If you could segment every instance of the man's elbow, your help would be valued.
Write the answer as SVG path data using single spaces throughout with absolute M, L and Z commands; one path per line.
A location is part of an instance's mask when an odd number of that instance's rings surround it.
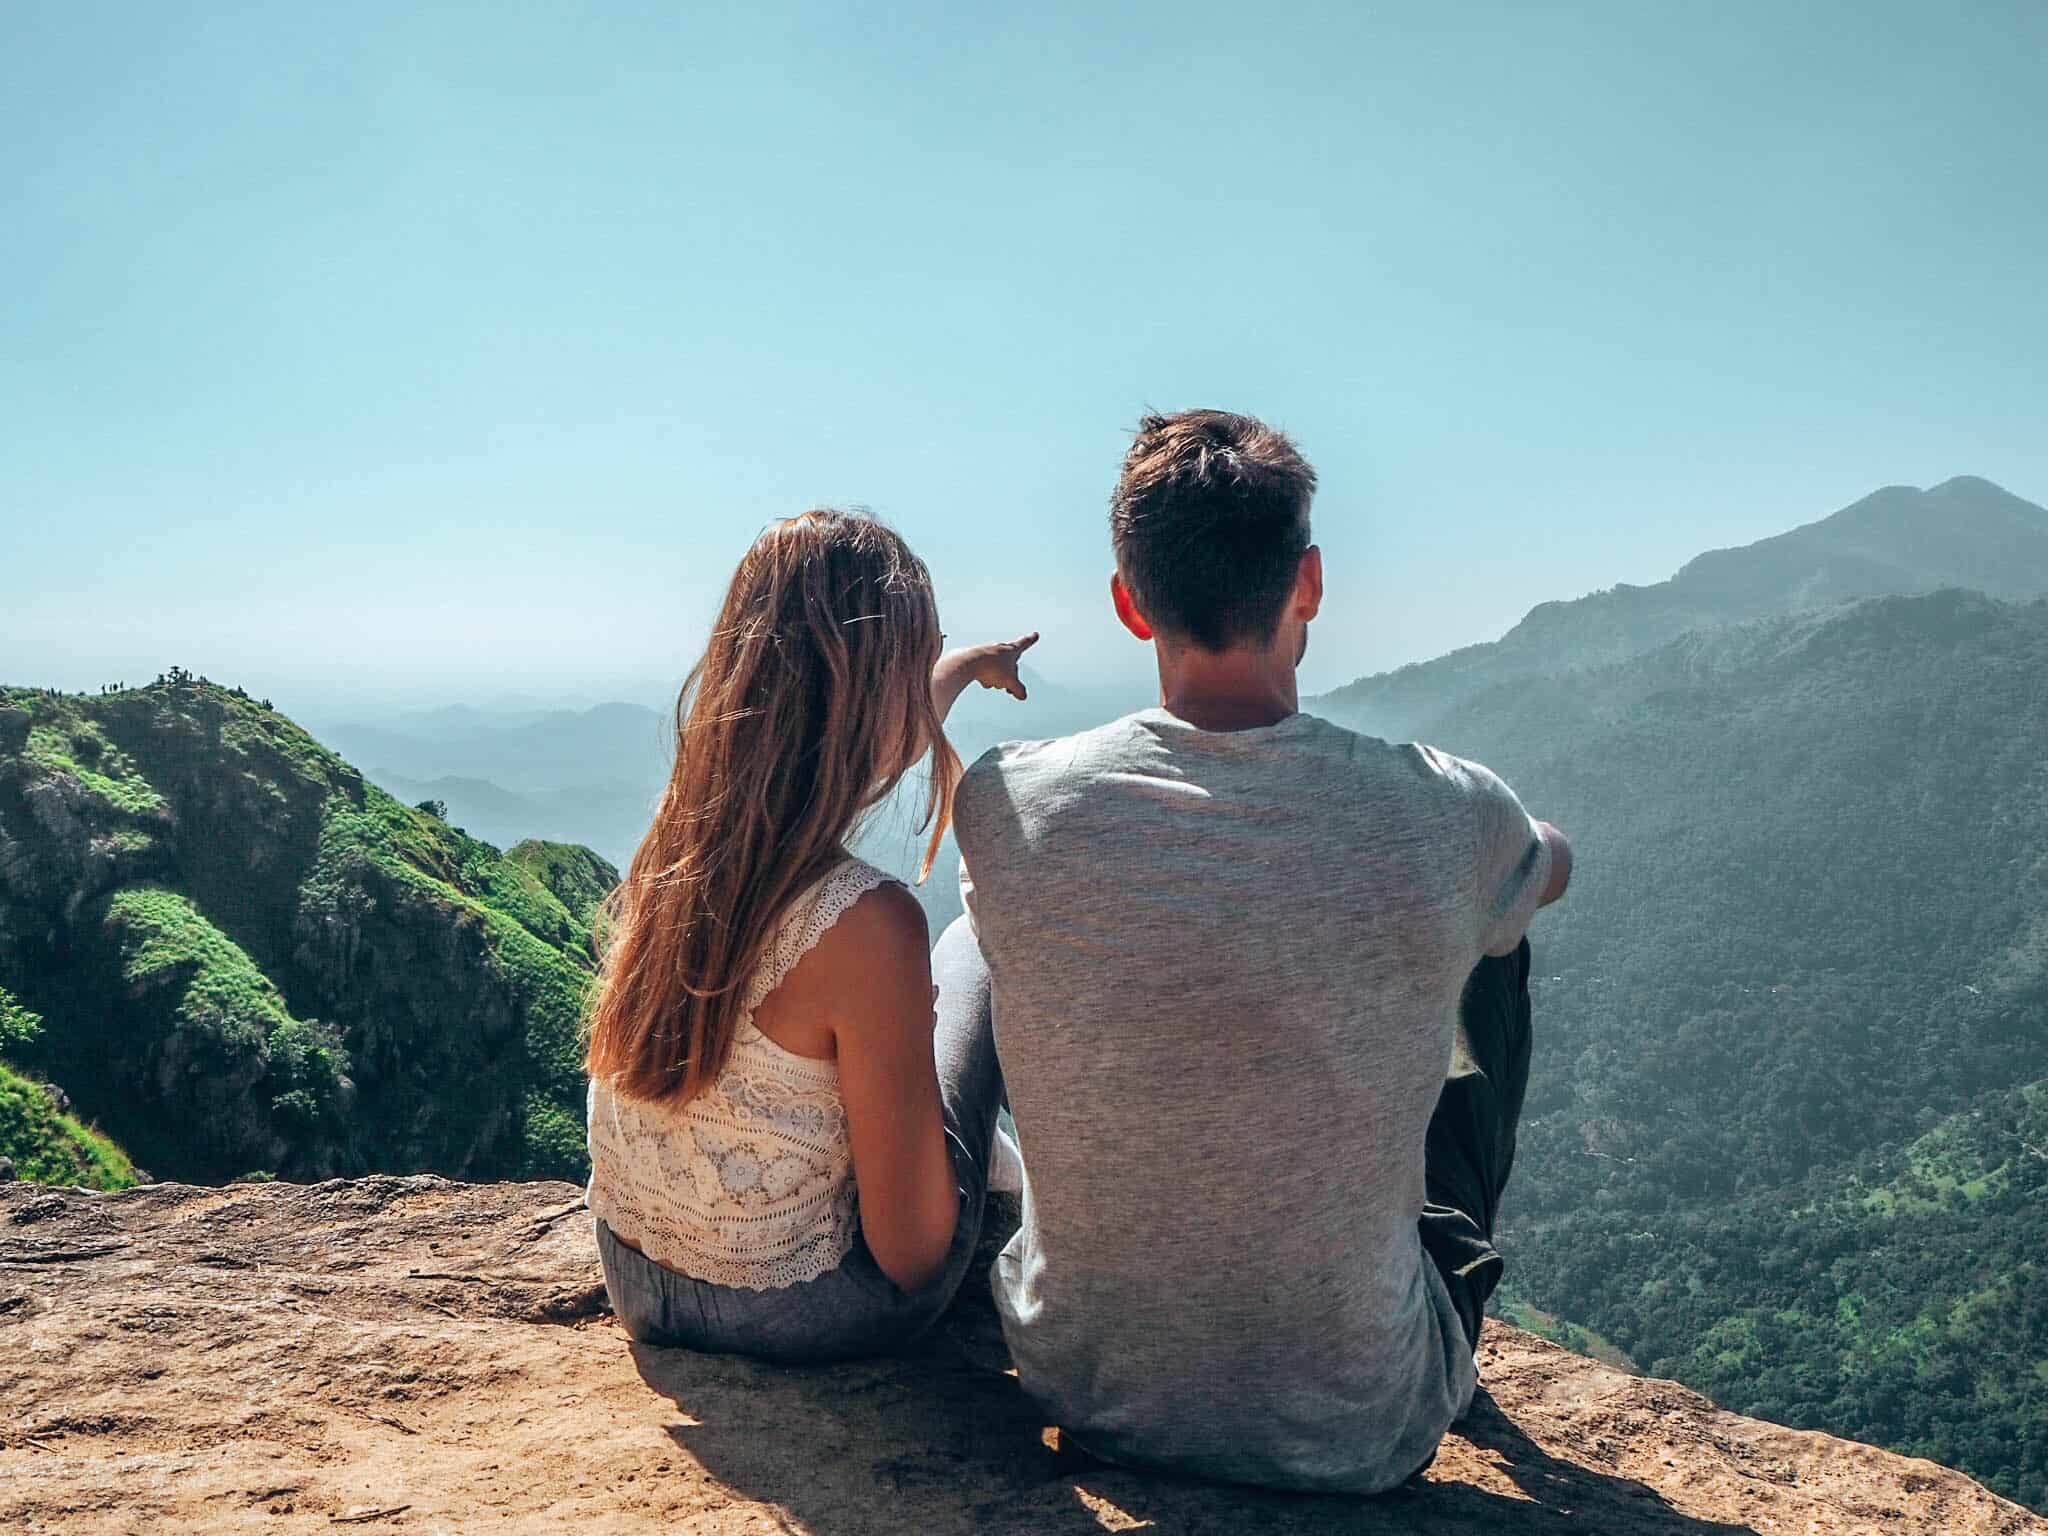
M 1539 905 L 1548 906 L 1564 896 L 1569 886 L 1573 870 L 1573 854 L 1569 842 L 1562 832 L 1549 822 L 1538 822 L 1539 831 L 1550 851 L 1550 875 Z

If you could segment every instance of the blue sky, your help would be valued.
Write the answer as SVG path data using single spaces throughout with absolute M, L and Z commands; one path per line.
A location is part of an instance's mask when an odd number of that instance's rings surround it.
M 180 663 L 288 700 L 341 688 L 449 697 L 633 694 L 682 675 L 738 552 L 764 521 L 821 501 L 872 505 L 931 559 L 955 638 L 1042 628 L 1045 673 L 1091 679 L 1143 664 L 1107 613 L 1104 503 L 1129 428 L 1145 407 L 1230 406 L 1292 429 L 1324 477 L 1317 518 L 1333 591 L 1307 670 L 1313 688 L 1499 633 L 1538 600 L 1667 575 L 1692 553 L 1810 521 L 1878 485 L 1976 473 L 2048 500 L 2047 6 L 2008 4 L 843 6 L 86 4 L 0 4 L 0 678 L 83 687 Z

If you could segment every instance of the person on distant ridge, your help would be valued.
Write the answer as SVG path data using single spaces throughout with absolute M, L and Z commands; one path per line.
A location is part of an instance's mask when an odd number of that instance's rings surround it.
M 1023 1386 L 1080 1445 L 1107 1459 L 1283 1488 L 1372 1493 L 1420 1471 L 1473 1396 L 1483 1308 L 1503 1269 L 1489 1236 L 1514 1149 L 1530 1044 L 1528 923 L 1569 881 L 1569 845 L 1485 768 L 1426 746 L 1386 744 L 1299 712 L 1295 672 L 1323 599 L 1324 566 L 1309 533 L 1315 474 L 1284 434 L 1240 414 L 1196 410 L 1142 421 L 1111 502 L 1114 608 L 1126 629 L 1156 649 L 1161 705 L 1065 740 L 999 746 L 968 769 L 955 797 L 964 896 L 993 987 L 994 1034 L 1026 1172 L 1022 1226 L 996 1266 L 996 1300 Z M 951 969 L 941 983 L 963 1002 L 977 995 L 976 978 Z
M 635 1340 L 800 1363 L 881 1352 L 907 1341 L 939 1315 L 966 1275 L 979 1234 L 1002 1093 L 983 995 L 950 1001 L 935 1033 L 933 967 L 924 912 L 908 889 L 846 850 L 856 826 L 927 753 L 933 762 L 926 872 L 947 824 L 959 764 L 942 731 L 950 706 L 972 682 L 1024 697 L 1018 660 L 1037 637 L 944 652 L 928 571 L 898 535 L 870 517 L 820 509 L 772 525 L 756 540 L 734 575 L 708 649 L 677 701 L 677 761 L 653 823 L 612 901 L 589 1043 L 588 1197 L 614 1312 Z M 975 947 L 964 928 L 941 944 L 968 953 Z

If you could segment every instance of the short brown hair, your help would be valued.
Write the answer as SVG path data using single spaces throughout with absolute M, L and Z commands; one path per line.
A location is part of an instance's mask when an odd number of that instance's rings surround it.
M 1153 626 L 1215 653 L 1241 641 L 1267 642 L 1276 632 L 1310 541 L 1309 511 L 1316 474 L 1285 434 L 1251 417 L 1215 410 L 1194 410 L 1142 419 L 1111 501 L 1111 533 L 1119 570 L 1140 609 Z

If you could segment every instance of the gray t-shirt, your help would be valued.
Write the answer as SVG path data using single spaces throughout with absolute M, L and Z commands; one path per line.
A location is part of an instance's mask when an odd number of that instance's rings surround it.
M 1024 1387 L 1080 1442 L 1104 1457 L 1273 1486 L 1372 1492 L 1397 1484 L 1423 1464 L 1475 1389 L 1474 1361 L 1442 1281 L 1420 1245 L 1425 1132 L 1450 1061 L 1460 990 L 1479 957 L 1519 943 L 1549 878 L 1549 850 L 1513 793 L 1488 770 L 1423 746 L 1386 744 L 1301 713 L 1263 729 L 1207 733 L 1156 707 L 1071 738 L 995 748 L 966 774 L 955 809 L 972 914 L 994 982 L 996 1039 L 1028 1175 L 1022 1227 L 996 1268 L 996 1299 Z

